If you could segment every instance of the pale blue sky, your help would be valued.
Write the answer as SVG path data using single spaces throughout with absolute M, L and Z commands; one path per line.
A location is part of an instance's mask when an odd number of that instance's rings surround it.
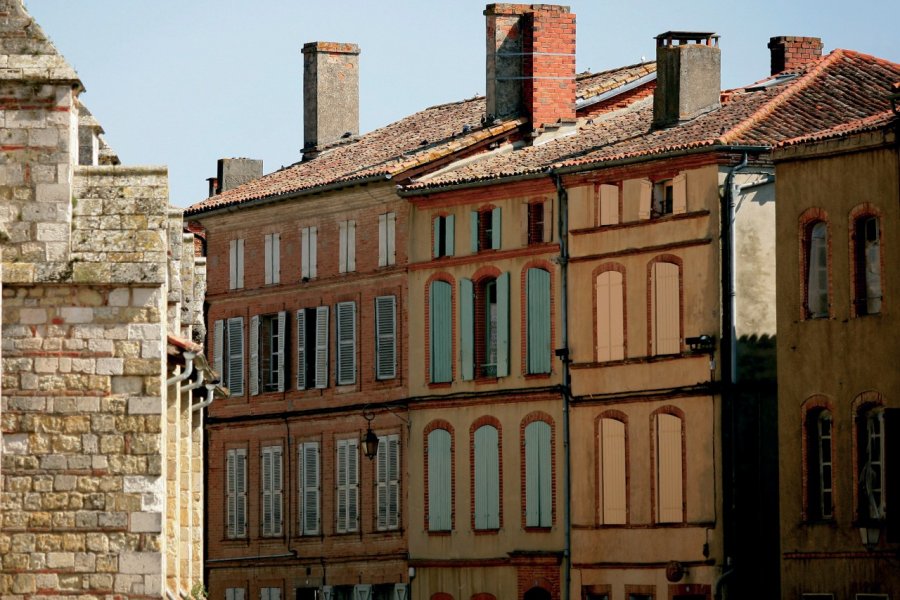
M 265 173 L 297 161 L 302 144 L 302 44 L 311 41 L 355 42 L 360 45 L 360 131 L 366 132 L 431 105 L 463 99 L 484 92 L 484 0 L 330 0 L 25 0 L 29 10 L 80 75 L 88 91 L 81 97 L 105 128 L 107 139 L 125 164 L 168 164 L 172 202 L 183 207 L 205 198 L 217 158 L 239 156 L 263 159 Z M 835 48 L 850 48 L 900 62 L 900 45 L 896 36 L 900 5 L 894 0 L 847 2 L 812 0 L 759 0 L 755 2 L 633 0 L 629 2 L 574 0 L 568 3 L 577 16 L 578 70 L 598 71 L 654 58 L 654 36 L 668 30 L 714 31 L 721 35 L 723 87 L 737 87 L 767 76 L 769 68 L 768 38 L 777 35 L 821 36 L 827 52 Z

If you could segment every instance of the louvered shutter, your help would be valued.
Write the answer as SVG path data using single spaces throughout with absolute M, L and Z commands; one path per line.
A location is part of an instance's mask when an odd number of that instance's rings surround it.
M 261 463 L 262 493 L 262 536 L 268 536 L 273 534 L 273 479 L 272 452 L 270 447 L 262 448 Z
M 541 269 L 527 269 L 527 356 L 529 373 L 551 373 L 551 322 L 550 273 Z
M 376 529 L 383 530 L 387 528 L 387 513 L 388 509 L 387 494 L 387 474 L 388 468 L 387 443 L 386 436 L 379 437 L 376 461 Z
M 229 245 L 229 289 L 235 289 L 238 287 L 237 282 L 238 281 L 237 274 L 238 265 L 237 252 L 237 244 L 238 240 L 230 240 Z
M 509 315 L 510 307 L 510 272 L 505 272 L 496 279 L 497 299 L 497 377 L 509 376 L 510 346 L 510 319 Z
M 387 444 L 388 456 L 388 480 L 387 499 L 388 503 L 387 518 L 387 528 L 396 530 L 399 526 L 399 515 L 400 505 L 399 489 L 400 481 L 399 475 L 400 467 L 400 441 L 397 435 L 388 436 Z
M 356 220 L 351 220 L 347 222 L 347 272 L 356 272 Z
M 310 227 L 309 230 L 309 273 L 310 273 L 309 277 L 313 278 L 317 278 L 317 227 Z
M 356 584 L 353 589 L 353 600 L 372 600 L 373 589 L 371 584 Z
M 333 600 L 333 586 L 323 585 L 321 589 L 322 591 L 322 600 Z
M 617 185 L 602 184 L 599 189 L 600 199 L 600 214 L 599 225 L 610 225 L 619 223 L 619 189 Z
M 228 450 L 226 454 L 226 533 L 227 538 L 235 538 L 237 534 L 236 526 L 237 504 L 237 494 L 236 487 L 237 473 L 236 475 L 237 462 L 234 450 Z
M 496 207 L 491 211 L 492 227 L 491 249 L 500 249 L 501 247 L 502 232 L 501 225 L 501 207 Z
M 301 278 L 310 278 L 310 261 L 311 257 L 310 252 L 310 228 L 303 228 L 301 231 Z
M 272 283 L 280 283 L 280 233 L 276 233 L 271 235 L 273 239 L 272 246 L 272 252 L 273 256 L 272 267 Z
M 452 496 L 451 449 L 451 436 L 448 430 L 436 429 L 430 432 L 428 436 L 428 499 L 429 531 L 449 531 L 451 527 L 451 500 Z
M 605 418 L 601 420 L 600 442 L 601 458 L 600 463 L 601 467 L 600 480 L 601 489 L 602 523 L 607 524 L 625 524 L 627 515 L 626 480 L 625 424 L 619 420 Z
M 473 254 L 478 252 L 479 248 L 479 220 L 480 216 L 477 211 L 471 211 L 470 214 L 470 249 Z
M 657 482 L 658 490 L 657 494 L 658 522 L 681 522 L 683 518 L 683 505 L 682 492 L 683 470 L 681 419 L 673 415 L 661 413 L 656 415 L 657 425 Z
M 319 444 L 315 442 L 308 442 L 300 446 L 300 455 L 299 459 L 300 471 L 302 512 L 301 519 L 301 530 L 303 535 L 314 535 L 319 533 L 320 518 L 319 514 L 320 510 Z
M 306 372 L 307 371 L 306 364 L 306 313 L 305 309 L 301 309 L 296 312 L 297 342 L 297 353 L 298 357 L 297 364 L 297 390 L 307 389 Z
M 680 337 L 680 304 L 679 281 L 679 266 L 672 263 L 658 262 L 653 264 L 653 318 L 654 322 L 653 355 L 676 354 L 680 353 L 681 348 Z
M 551 426 L 547 423 L 542 422 L 538 429 L 538 442 L 540 450 L 539 465 L 540 463 L 540 527 L 548 527 L 552 526 L 553 490 L 553 472 L 551 438 Z
M 336 519 L 336 529 L 339 534 L 347 532 L 348 481 L 347 464 L 348 440 L 338 440 L 336 452 L 337 458 L 337 471 L 336 478 L 337 482 Z
M 378 240 L 378 248 L 379 252 L 378 259 L 378 266 L 381 267 L 388 265 L 387 253 L 388 255 L 388 227 L 387 220 L 388 214 L 382 214 L 377 218 L 379 219 L 378 226 L 379 237 Z
M 445 252 L 447 256 L 451 256 L 455 255 L 455 215 L 449 215 L 444 218 L 445 236 Z
M 247 534 L 247 458 L 246 449 L 239 449 L 235 451 L 235 493 L 236 497 L 235 524 L 235 537 L 245 537 Z
M 348 531 L 358 531 L 359 507 L 359 468 L 358 461 L 359 455 L 357 439 L 350 439 L 346 441 L 348 445 L 347 460 L 348 491 L 347 516 Z
M 237 242 L 237 288 L 244 288 L 244 246 L 245 244 L 244 239 L 238 239 Z
M 281 535 L 283 528 L 283 452 L 282 447 L 279 446 L 274 448 L 272 453 L 273 483 L 273 489 L 272 504 L 273 508 L 272 531 L 272 535 Z
M 259 316 L 253 316 L 250 320 L 250 326 L 249 343 L 250 349 L 249 372 L 249 384 L 251 397 L 259 394 L 259 329 L 260 321 Z
M 343 273 L 347 272 L 348 258 L 348 221 L 342 221 L 339 225 L 339 272 Z
M 620 360 L 624 358 L 624 314 L 622 278 L 622 273 L 615 271 L 606 271 L 597 276 L 596 283 L 597 305 L 597 361 Z
M 376 296 L 375 303 L 376 353 L 376 378 L 380 380 L 396 378 L 396 296 Z
M 328 318 L 329 308 L 326 306 L 321 306 L 316 308 L 316 325 L 315 388 L 326 388 L 328 384 Z
M 475 529 L 499 529 L 499 482 L 498 431 L 492 426 L 487 425 L 479 428 L 475 433 Z
M 640 180 L 639 201 L 639 219 L 649 219 L 651 214 L 651 206 L 653 191 L 653 185 L 651 181 L 647 179 Z
M 452 322 L 451 285 L 443 281 L 432 281 L 429 297 L 430 311 L 430 372 L 431 382 L 437 383 L 452 381 Z
M 687 209 L 686 186 L 686 173 L 681 173 L 672 180 L 673 192 L 673 214 L 681 214 L 686 213 Z
M 273 237 L 270 233 L 264 236 L 264 280 L 267 285 L 273 283 L 273 272 L 272 268 L 273 264 L 273 247 L 272 249 Z
M 462 278 L 460 282 L 460 325 L 461 367 L 463 380 L 474 380 L 475 367 L 474 314 L 474 289 L 472 280 Z
M 393 588 L 391 598 L 391 600 L 407 600 L 408 596 L 408 588 L 407 584 L 400 583 L 396 583 Z
M 244 385 L 243 358 L 244 352 L 243 317 L 228 318 L 227 327 L 227 339 L 228 347 L 227 351 L 228 361 L 228 378 L 229 390 L 232 397 L 244 396 Z
M 356 302 L 341 302 L 336 305 L 336 326 L 338 346 L 337 361 L 337 381 L 338 385 L 354 384 L 356 380 Z
M 215 320 L 214 325 L 213 343 L 214 363 L 213 367 L 217 375 L 221 378 L 227 377 L 223 369 L 224 334 L 224 322 L 221 320 Z M 225 385 L 227 386 L 229 382 L 225 381 Z
M 278 356 L 277 365 L 277 392 L 284 392 L 287 373 L 287 355 L 286 351 L 287 347 L 288 332 L 287 323 L 287 312 L 280 311 L 277 318 L 278 326 L 277 351 Z

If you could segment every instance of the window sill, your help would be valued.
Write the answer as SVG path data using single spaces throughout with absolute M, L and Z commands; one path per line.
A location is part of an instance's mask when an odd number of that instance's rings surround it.
M 805 526 L 828 526 L 835 527 L 837 524 L 836 519 L 832 517 L 828 518 L 814 519 L 806 519 L 800 522 Z
M 499 381 L 499 377 L 492 377 L 482 376 L 474 379 L 474 384 L 479 385 L 495 384 Z
M 552 372 L 548 373 L 526 373 L 524 376 L 526 380 L 533 380 L 548 379 L 552 377 Z
M 523 530 L 527 533 L 548 533 L 552 532 L 553 526 L 525 526 Z
M 431 530 L 427 530 L 426 533 L 429 537 L 448 537 L 452 535 L 452 530 L 437 530 L 433 531 Z
M 452 381 L 450 382 L 433 382 L 428 384 L 428 389 L 449 389 L 452 385 Z
M 473 533 L 477 536 L 486 535 L 498 535 L 502 529 L 498 528 L 496 529 L 475 529 Z

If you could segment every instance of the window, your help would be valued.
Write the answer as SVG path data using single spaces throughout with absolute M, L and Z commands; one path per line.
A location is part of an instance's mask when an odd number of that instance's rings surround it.
M 282 452 L 282 446 L 269 446 L 262 448 L 260 469 L 261 475 L 262 499 L 262 536 L 277 536 L 282 534 L 283 487 Z
M 827 223 L 819 221 L 807 226 L 806 255 L 806 282 L 807 286 L 806 299 L 806 314 L 808 318 L 827 318 L 829 314 L 829 294 L 828 243 Z
M 452 378 L 452 285 L 444 281 L 433 281 L 430 286 L 429 299 L 429 314 L 430 318 L 429 329 L 430 334 L 429 345 L 429 358 L 430 382 L 435 383 L 451 382 Z
M 496 208 L 471 212 L 471 251 L 474 253 L 484 250 L 491 249 L 499 249 L 501 246 L 501 209 L 497 206 Z
M 467 279 L 460 280 L 460 323 L 462 370 L 463 379 L 468 380 L 478 377 L 500 377 L 509 376 L 509 273 L 503 273 L 495 279 L 486 277 L 475 283 Z
M 226 588 L 225 600 L 245 600 L 246 594 L 246 590 L 243 588 Z
M 653 187 L 653 203 L 651 216 L 656 217 L 673 214 L 674 192 L 673 183 L 670 179 L 656 182 Z
M 273 587 L 264 587 L 260 589 L 260 600 L 281 600 L 281 589 Z
M 858 479 L 859 507 L 858 517 L 861 522 L 880 520 L 884 519 L 884 507 L 885 476 L 884 461 L 885 453 L 884 410 L 880 407 L 874 406 L 860 412 L 857 421 L 857 434 L 859 473 Z
M 240 289 L 244 287 L 244 239 L 235 239 L 230 241 L 229 266 L 229 289 Z
M 375 347 L 375 359 L 376 379 L 381 380 L 392 379 L 396 377 L 396 343 L 397 339 L 396 300 L 396 296 L 390 295 L 388 296 L 380 296 L 375 298 L 375 332 L 376 336 Z
M 620 360 L 624 360 L 624 329 L 625 325 L 624 310 L 624 280 L 623 273 L 615 270 L 601 272 L 596 278 L 596 291 L 597 329 L 596 333 L 597 353 L 597 361 L 602 362 Z
M 320 528 L 320 477 L 319 442 L 305 442 L 298 445 L 298 478 L 300 490 L 299 513 L 299 529 L 302 535 L 318 535 Z
M 454 215 L 436 216 L 433 221 L 433 257 L 437 258 L 445 256 L 453 256 L 455 252 L 455 242 L 454 238 L 455 234 L 455 219 Z
M 336 519 L 336 533 L 354 532 L 358 530 L 358 454 L 358 440 L 351 438 L 337 441 L 336 455 L 336 480 L 337 484 Z
M 317 274 L 317 227 L 311 227 L 301 228 L 301 279 L 306 280 L 316 278 Z
M 250 395 L 257 395 L 261 392 L 283 392 L 285 377 L 285 353 L 287 312 L 280 312 L 273 315 L 253 316 L 250 321 Z
M 625 524 L 627 520 L 627 478 L 626 427 L 624 422 L 613 418 L 601 418 L 599 422 L 599 441 L 598 446 L 600 453 L 599 461 L 600 469 L 599 481 L 600 485 L 600 515 L 602 524 Z
M 396 214 L 393 212 L 383 214 L 379 215 L 379 256 L 378 267 L 394 265 L 396 260 L 395 240 L 396 220 Z
M 247 533 L 247 453 L 246 449 L 228 449 L 226 455 L 226 537 L 230 539 L 246 537 Z
M 376 526 L 378 530 L 391 530 L 399 528 L 399 500 L 400 454 L 399 435 L 393 434 L 380 437 L 376 459 L 377 463 L 376 480 L 376 505 L 377 521 Z
M 351 301 L 337 303 L 335 312 L 336 328 L 336 334 L 338 346 L 337 351 L 337 385 L 355 384 L 356 377 L 356 303 Z
M 435 429 L 429 432 L 427 439 L 428 497 L 428 531 L 450 531 L 452 526 L 452 435 L 447 429 Z
M 880 313 L 882 298 L 881 272 L 880 235 L 879 219 L 875 216 L 866 215 L 854 221 L 854 268 L 855 272 L 854 289 L 854 302 L 856 315 L 868 315 Z
M 356 238 L 355 234 L 356 228 L 356 222 L 353 220 L 342 221 L 339 225 L 339 273 L 352 272 L 356 270 Z
M 684 461 L 682 449 L 682 419 L 675 415 L 660 412 L 656 414 L 656 449 L 657 523 L 670 523 L 683 522 L 683 489 Z
M 809 519 L 820 520 L 833 518 L 833 479 L 832 456 L 832 417 L 830 411 L 823 409 L 810 411 L 807 415 L 807 456 L 808 464 L 807 469 L 808 483 L 807 487 L 808 501 L 807 514 Z
M 652 315 L 652 355 L 678 354 L 681 350 L 680 325 L 680 269 L 677 264 L 659 261 L 652 264 L 652 287 L 651 291 Z
M 526 290 L 527 304 L 527 370 L 529 374 L 550 373 L 551 369 L 552 344 L 551 337 L 551 294 L 550 273 L 545 270 L 531 267 L 527 272 Z
M 500 528 L 500 492 L 499 445 L 499 433 L 497 428 L 491 425 L 485 425 L 478 428 L 474 433 L 474 480 L 473 484 L 474 492 L 474 528 L 478 530 L 494 530 Z
M 329 330 L 328 325 L 329 309 L 326 305 L 314 308 L 301 309 L 296 312 L 297 324 L 297 342 L 298 354 L 297 377 L 297 389 L 324 388 L 328 387 L 328 338 Z
M 278 284 L 280 280 L 280 233 L 265 234 L 264 258 L 265 266 L 265 285 Z
M 599 225 L 611 225 L 619 223 L 619 185 L 603 184 L 599 186 Z
M 537 527 L 548 528 L 552 526 L 553 512 L 553 479 L 551 437 L 551 427 L 549 423 L 542 421 L 535 421 L 528 424 L 525 428 L 525 522 L 526 527 Z
M 545 202 L 532 202 L 527 205 L 527 245 L 539 244 L 549 240 L 545 236 Z
M 215 320 L 214 325 L 214 368 L 217 373 L 221 374 L 222 384 L 229 389 L 231 397 L 238 397 L 244 395 L 243 364 L 243 348 L 244 344 L 243 331 L 243 317 L 235 317 L 224 320 Z

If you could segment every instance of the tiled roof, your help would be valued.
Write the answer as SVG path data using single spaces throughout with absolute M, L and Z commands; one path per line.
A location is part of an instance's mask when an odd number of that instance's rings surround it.
M 891 109 L 865 118 L 852 121 L 838 125 L 829 129 L 785 140 L 778 143 L 776 147 L 785 147 L 814 142 L 824 141 L 845 136 L 884 129 L 889 124 L 898 120 L 897 116 Z
M 186 209 L 185 215 L 194 215 L 219 208 L 265 198 L 282 196 L 332 185 L 392 176 L 448 156 L 491 138 L 513 132 L 528 121 L 516 119 L 494 124 L 482 124 L 485 108 L 485 97 L 476 97 L 469 100 L 431 107 L 355 139 L 340 142 L 321 150 L 316 159 L 298 163 L 202 201 Z M 655 70 L 655 63 L 642 63 L 594 74 L 579 75 L 577 81 L 578 98 L 587 98 L 635 81 Z
M 583 124 L 576 135 L 470 163 L 432 178 L 425 177 L 407 187 L 412 190 L 422 190 L 541 172 L 551 168 L 572 167 L 622 159 L 656 155 L 685 149 L 731 145 L 773 146 L 782 141 L 833 129 L 849 122 L 868 118 L 890 109 L 888 94 L 890 87 L 900 76 L 900 65 L 848 50 L 836 50 L 810 66 L 796 78 L 729 91 L 721 108 L 666 129 L 652 129 L 652 99 L 646 99 L 627 108 Z

